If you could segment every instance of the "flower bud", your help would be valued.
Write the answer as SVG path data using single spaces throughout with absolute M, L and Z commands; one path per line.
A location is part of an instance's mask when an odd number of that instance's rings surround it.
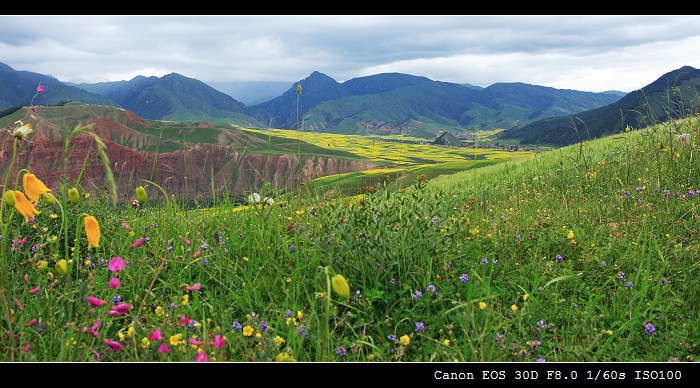
M 15 192 L 12 190 L 6 190 L 3 195 L 3 199 L 6 204 L 11 207 L 15 205 L 16 201 Z
M 148 200 L 148 196 L 143 186 L 138 186 L 135 190 L 135 194 L 138 201 L 142 203 L 146 203 Z
M 48 203 L 52 205 L 55 205 L 57 202 L 56 198 L 51 194 L 49 193 L 45 193 L 47 194 L 43 194 L 46 201 Z
M 66 275 L 67 273 L 67 261 L 64 259 L 60 259 L 55 265 L 56 271 L 61 275 Z
M 333 276 L 331 280 L 332 288 L 342 299 L 347 300 L 350 298 L 350 288 L 348 283 L 344 277 L 340 274 L 336 274 L 338 275 Z
M 47 268 L 48 266 L 48 262 L 45 260 L 39 260 L 35 265 L 38 271 L 39 270 L 43 270 Z
M 78 190 L 74 187 L 70 187 L 68 191 L 68 196 L 71 203 L 75 205 L 76 203 L 77 205 L 80 201 L 80 196 Z

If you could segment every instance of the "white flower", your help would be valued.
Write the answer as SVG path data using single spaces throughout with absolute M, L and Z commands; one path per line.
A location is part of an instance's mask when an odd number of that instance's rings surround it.
M 248 201 L 252 203 L 259 203 L 261 199 L 261 196 L 257 193 L 253 193 L 248 196 Z
M 12 133 L 12 135 L 20 140 L 24 140 L 26 137 L 28 135 L 33 131 L 31 127 L 32 127 L 32 123 L 28 123 L 20 126 L 15 129 Z
M 265 204 L 269 205 L 273 205 L 274 203 L 274 202 L 273 198 L 267 197 L 265 197 L 263 201 L 264 201 Z

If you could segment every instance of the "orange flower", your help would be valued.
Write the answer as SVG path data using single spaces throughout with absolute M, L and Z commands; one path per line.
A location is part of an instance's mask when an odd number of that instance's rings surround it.
M 34 218 L 34 215 L 41 213 L 33 206 L 22 192 L 16 190 L 14 191 L 15 197 L 15 201 L 16 199 L 15 206 L 16 210 L 23 216 L 26 223 L 30 218 Z
M 40 180 L 33 174 L 29 173 L 25 173 L 23 177 L 23 185 L 25 193 L 32 203 L 37 203 L 41 194 L 48 194 L 51 190 Z
M 95 217 L 90 215 L 84 218 L 84 223 L 86 235 L 88 242 L 88 249 L 99 246 L 100 234 L 100 229 L 98 221 Z

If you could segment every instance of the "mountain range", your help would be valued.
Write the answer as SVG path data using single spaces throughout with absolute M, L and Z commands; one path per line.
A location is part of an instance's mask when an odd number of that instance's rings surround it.
M 425 77 L 396 73 L 387 73 L 357 78 L 340 83 L 317 71 L 290 86 L 287 91 L 268 101 L 249 106 L 200 81 L 175 73 L 159 77 L 138 76 L 128 81 L 106 82 L 91 84 L 65 84 L 49 76 L 23 71 L 16 71 L 6 65 L 0 65 L 0 109 L 10 110 L 28 102 L 38 81 L 47 86 L 47 90 L 36 103 L 48 105 L 77 101 L 91 104 L 110 105 L 130 110 L 147 120 L 158 120 L 221 123 L 260 128 L 271 127 L 300 130 L 352 134 L 399 134 L 432 139 L 444 131 L 462 134 L 481 129 L 503 129 L 549 117 L 573 114 L 607 105 L 619 100 L 625 93 L 619 92 L 596 93 L 552 88 L 521 83 L 498 83 L 485 88 L 431 80 Z M 297 95 L 297 86 L 301 87 L 302 93 Z M 19 88 L 24 93 L 15 93 Z

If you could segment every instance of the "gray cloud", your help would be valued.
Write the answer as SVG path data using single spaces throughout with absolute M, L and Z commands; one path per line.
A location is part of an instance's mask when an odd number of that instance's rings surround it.
M 296 82 L 317 70 L 341 82 L 357 77 L 385 72 L 401 72 L 443 81 L 487 86 L 496 82 L 522 82 L 558 88 L 595 91 L 612 90 L 629 91 L 643 87 L 665 73 L 686 65 L 700 68 L 700 16 L 384 16 L 380 15 L 252 16 L 96 16 L 0 16 L 0 61 L 16 69 L 50 74 L 62 81 L 91 83 L 132 79 L 136 75 L 163 75 L 174 72 L 206 82 L 257 80 Z

